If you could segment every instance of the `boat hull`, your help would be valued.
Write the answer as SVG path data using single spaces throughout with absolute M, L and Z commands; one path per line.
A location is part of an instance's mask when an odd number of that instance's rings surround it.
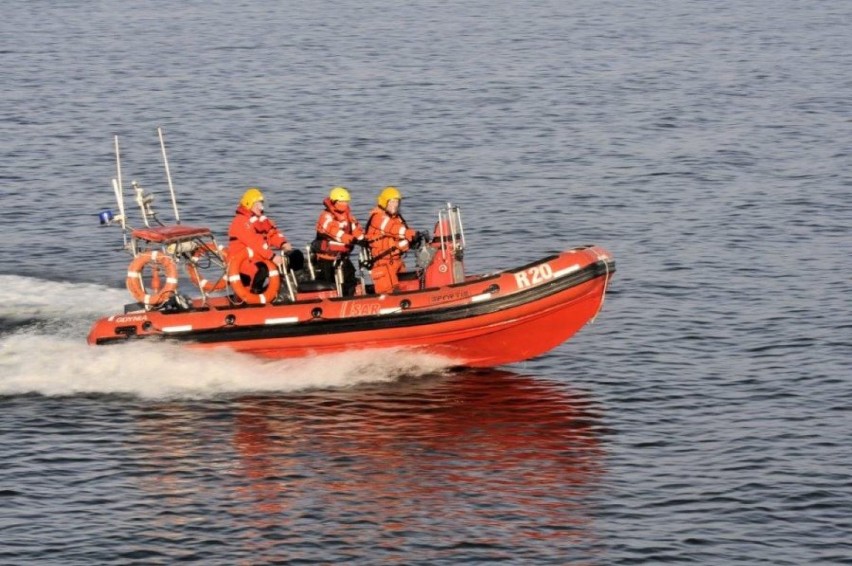
M 566 251 L 513 270 L 469 279 L 464 283 L 419 291 L 344 299 L 328 298 L 299 301 L 291 304 L 254 307 L 213 306 L 198 310 L 169 314 L 153 311 L 114 316 L 98 320 L 88 337 L 91 344 L 106 344 L 153 337 L 182 342 L 194 348 L 224 347 L 267 358 L 290 358 L 361 349 L 402 348 L 448 357 L 454 364 L 472 367 L 490 367 L 523 361 L 540 355 L 563 343 L 597 315 L 603 303 L 607 287 L 615 268 L 611 255 L 601 248 L 591 246 Z

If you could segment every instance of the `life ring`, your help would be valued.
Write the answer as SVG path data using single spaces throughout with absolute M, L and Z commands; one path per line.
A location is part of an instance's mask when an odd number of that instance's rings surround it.
M 158 306 L 167 300 L 176 290 L 178 283 L 178 276 L 177 265 L 171 257 L 162 252 L 151 250 L 138 255 L 132 260 L 128 268 L 126 283 L 127 289 L 136 301 L 150 307 Z M 145 289 L 141 271 L 149 264 L 154 264 L 152 280 L 152 288 L 150 292 Z M 159 268 L 163 270 L 166 278 L 165 285 L 160 286 Z
M 276 298 L 281 284 L 279 272 L 275 264 L 268 260 L 261 259 L 257 260 L 266 264 L 269 271 L 269 282 L 267 287 L 262 293 L 258 294 L 252 293 L 249 287 L 243 284 L 240 275 L 240 267 L 244 261 L 253 259 L 255 253 L 247 247 L 240 251 L 233 257 L 229 258 L 227 276 L 228 283 L 238 298 L 244 302 L 251 305 L 258 304 L 269 304 Z
M 186 265 L 186 272 L 191 282 L 205 294 L 223 290 L 227 285 L 226 273 L 223 271 L 219 279 L 215 281 L 210 281 L 203 278 L 198 267 L 198 262 L 205 256 L 209 254 L 216 256 L 227 264 L 227 254 L 226 250 L 212 242 L 207 242 L 195 249 Z

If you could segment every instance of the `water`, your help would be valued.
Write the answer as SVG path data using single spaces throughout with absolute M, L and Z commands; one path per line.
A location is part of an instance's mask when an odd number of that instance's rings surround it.
M 0 24 L 0 188 L 0 563 L 171 563 L 181 560 L 228 564 L 282 563 L 767 564 L 850 564 L 852 320 L 850 158 L 852 154 L 852 44 L 848 32 L 852 6 L 839 2 L 534 2 L 257 4 L 245 2 L 53 3 L 10 0 Z M 447 199 L 463 207 L 469 243 L 468 272 L 485 272 L 520 264 L 573 245 L 597 243 L 613 251 L 619 267 L 602 314 L 572 340 L 540 359 L 487 372 L 450 372 L 442 360 L 396 352 L 268 363 L 222 351 L 198 354 L 153 344 L 93 350 L 83 343 L 91 321 L 126 302 L 119 232 L 97 228 L 96 213 L 112 205 L 112 135 L 122 138 L 124 176 L 156 192 L 159 211 L 169 210 L 155 127 L 163 126 L 184 222 L 208 225 L 223 237 L 240 192 L 254 183 L 266 191 L 270 210 L 293 241 L 308 242 L 324 191 L 338 183 L 349 187 L 362 218 L 385 183 L 402 187 L 407 219 L 422 229 Z

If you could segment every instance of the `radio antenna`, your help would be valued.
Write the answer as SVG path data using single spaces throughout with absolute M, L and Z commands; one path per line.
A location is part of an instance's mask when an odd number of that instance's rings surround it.
M 175 216 L 176 223 L 180 225 L 180 221 L 174 188 L 172 183 L 172 179 L 170 173 L 168 160 L 165 147 L 162 127 L 158 127 L 157 129 L 159 137 L 166 174 Z
M 113 179 L 112 183 L 119 211 L 124 243 L 124 247 L 127 247 L 126 219 L 124 203 L 122 179 L 121 168 L 120 153 L 118 135 L 114 135 L 114 146 L 116 158 L 117 179 Z
M 114 135 L 114 144 L 116 159 L 117 178 L 118 186 L 119 190 L 123 193 L 122 177 L 119 144 L 118 135 Z M 119 203 L 120 207 L 122 206 L 122 203 Z

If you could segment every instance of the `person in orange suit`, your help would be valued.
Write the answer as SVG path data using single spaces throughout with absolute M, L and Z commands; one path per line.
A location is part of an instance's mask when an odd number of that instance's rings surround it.
M 258 261 L 258 258 L 270 261 L 281 270 L 285 264 L 284 255 L 299 254 L 299 263 L 303 262 L 303 258 L 298 251 L 294 252 L 293 248 L 283 233 L 279 231 L 275 223 L 264 214 L 264 195 L 257 187 L 250 187 L 242 196 L 228 231 L 229 239 L 228 256 L 231 257 L 249 247 L 253 253 L 253 258 L 244 260 L 239 269 L 243 285 L 249 285 L 252 293 L 258 294 L 263 292 L 270 271 L 265 263 Z
M 406 222 L 400 213 L 402 195 L 396 187 L 388 186 L 381 191 L 377 199 L 377 207 L 373 209 L 368 220 L 366 237 L 369 244 L 373 262 L 370 273 L 373 280 L 376 294 L 382 294 L 392 292 L 398 288 L 400 273 L 404 271 L 405 267 L 402 257 L 420 237 L 418 232 L 408 227 Z
M 317 279 L 335 283 L 335 272 L 338 261 L 342 267 L 343 277 L 342 288 L 343 296 L 354 296 L 356 284 L 355 269 L 349 257 L 355 245 L 366 245 L 364 238 L 364 230 L 350 210 L 351 196 L 346 188 L 338 186 L 331 189 L 328 197 L 323 200 L 324 209 L 319 216 L 316 226 L 316 238 L 313 245 L 317 258 Z

